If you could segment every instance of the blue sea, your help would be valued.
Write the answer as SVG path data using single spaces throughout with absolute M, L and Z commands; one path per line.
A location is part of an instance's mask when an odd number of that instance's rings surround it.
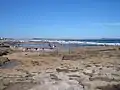
M 55 45 L 57 47 L 62 47 L 66 48 L 70 47 L 74 47 L 89 46 L 96 46 L 111 45 L 116 45 L 120 46 L 120 39 L 32 39 L 28 41 L 30 41 L 39 42 L 37 41 L 45 42 L 47 43 L 41 43 L 37 44 L 39 43 L 35 44 L 24 44 L 24 43 L 19 45 L 19 46 L 24 47 L 33 47 L 46 48 L 50 48 L 50 44 L 51 46 Z

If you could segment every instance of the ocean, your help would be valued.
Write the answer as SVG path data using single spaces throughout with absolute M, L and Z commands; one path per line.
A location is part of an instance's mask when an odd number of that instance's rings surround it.
M 50 48 L 50 44 L 49 46 L 50 43 L 52 47 L 54 45 L 57 47 L 62 47 L 66 48 L 70 47 L 74 47 L 89 46 L 96 46 L 111 45 L 116 45 L 120 46 L 120 39 L 36 39 L 38 40 L 34 39 L 32 39 L 28 41 L 30 41 L 39 42 L 37 41 L 46 42 L 48 43 L 40 43 L 34 44 L 30 44 L 26 43 L 28 44 L 23 43 L 18 46 L 23 47 L 30 47 L 45 48 Z

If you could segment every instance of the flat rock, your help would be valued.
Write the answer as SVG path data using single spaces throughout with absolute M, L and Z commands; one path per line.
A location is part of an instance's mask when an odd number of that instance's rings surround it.
M 58 82 L 60 83 L 48 84 L 40 85 L 29 90 L 83 90 L 83 87 L 81 85 L 77 85 L 73 84 L 74 85 L 69 84 L 66 82 Z
M 86 69 L 82 72 L 86 75 L 91 76 L 93 75 L 93 70 L 91 70 Z

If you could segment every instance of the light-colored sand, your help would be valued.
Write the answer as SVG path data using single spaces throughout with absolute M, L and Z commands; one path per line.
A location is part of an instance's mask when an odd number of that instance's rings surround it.
M 24 90 L 97 90 L 109 84 L 111 85 L 116 84 L 114 85 L 120 84 L 120 51 L 115 49 L 101 48 L 98 49 L 83 49 L 78 49 L 70 54 L 67 52 L 57 54 L 45 53 L 40 54 L 39 52 L 18 52 L 5 56 L 12 60 L 15 60 L 21 63 L 21 64 L 18 65 L 11 69 L 0 69 L 0 73 L 1 79 L 2 81 L 6 76 L 9 82 L 10 79 L 12 83 L 17 82 L 36 82 L 37 84 L 38 85 L 34 85 L 28 89 L 23 89 L 22 87 L 18 88 Z M 72 57 L 68 60 L 62 60 L 62 57 L 66 55 L 77 55 L 75 54 L 80 55 L 80 57 L 76 56 L 79 58 L 73 60 Z M 13 88 L 11 85 L 10 88 L 16 90 L 14 83 Z M 83 56 L 86 58 L 81 58 L 81 56 Z M 7 90 L 11 90 L 12 89 L 8 89 L 9 87 L 7 89 Z M 118 90 L 120 89 L 116 89 L 114 90 Z

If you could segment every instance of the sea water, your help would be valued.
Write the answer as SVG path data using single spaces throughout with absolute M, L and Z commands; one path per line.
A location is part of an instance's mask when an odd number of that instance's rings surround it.
M 31 41 L 38 42 L 36 41 L 49 42 L 47 43 L 43 43 L 31 44 L 27 44 L 23 43 L 18 46 L 23 47 L 30 47 L 45 48 L 50 48 L 49 44 L 51 44 L 51 46 L 54 45 L 58 47 L 66 47 L 64 48 L 73 47 L 90 46 L 96 46 L 111 45 L 116 45 L 120 46 L 120 39 L 77 39 L 79 40 L 75 39 L 60 39 L 56 40 L 29 40 Z

